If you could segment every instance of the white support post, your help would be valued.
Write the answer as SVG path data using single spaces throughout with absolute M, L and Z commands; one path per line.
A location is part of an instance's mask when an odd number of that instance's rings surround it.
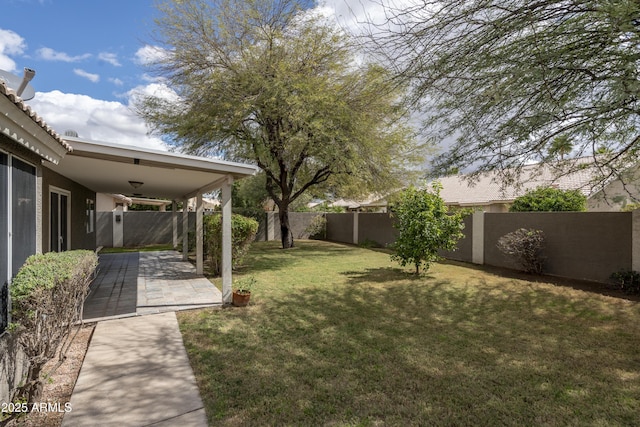
M 222 203 L 222 275 L 222 284 L 223 304 L 230 304 L 232 300 L 232 241 L 231 237 L 232 227 L 232 202 L 231 195 L 232 191 L 233 177 L 229 175 L 227 181 L 223 184 L 221 189 Z
M 478 212 L 474 212 L 472 216 L 472 263 L 481 265 L 484 264 L 484 212 L 480 211 Z
M 204 232 L 203 219 L 204 210 L 203 206 L 203 197 L 202 193 L 197 193 L 196 214 L 196 274 L 202 275 L 204 271 L 203 266 L 203 236 Z
M 183 201 L 182 227 L 183 253 L 183 260 L 188 262 L 188 232 L 189 228 L 188 221 L 188 199 L 184 198 Z
M 174 199 L 172 202 L 172 224 L 173 240 L 172 238 L 173 243 L 173 247 L 174 251 L 177 248 L 178 244 L 178 230 L 177 207 L 177 203 Z

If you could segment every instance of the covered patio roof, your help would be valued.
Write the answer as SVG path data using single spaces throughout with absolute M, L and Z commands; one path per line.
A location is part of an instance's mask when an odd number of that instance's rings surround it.
M 98 193 L 117 193 L 136 197 L 167 198 L 175 201 L 196 198 L 196 274 L 203 274 L 203 194 L 216 189 L 221 189 L 222 231 L 222 259 L 223 303 L 231 302 L 231 187 L 234 180 L 255 174 L 258 168 L 250 165 L 102 142 L 90 141 L 74 137 L 62 138 L 51 128 L 4 83 L 0 81 L 0 133 L 37 154 L 47 161 L 46 167 Z M 177 244 L 177 213 L 174 202 L 173 212 L 174 244 Z M 183 232 L 183 258 L 187 260 L 188 248 L 188 234 Z M 182 210 L 183 231 L 188 229 L 187 209 Z
M 223 302 L 231 303 L 231 187 L 234 180 L 255 174 L 258 169 L 251 165 L 237 163 L 103 142 L 90 141 L 68 136 L 64 141 L 74 148 L 56 164 L 48 166 L 53 170 L 77 182 L 98 193 L 117 193 L 133 197 L 166 198 L 174 201 L 183 200 L 185 207 L 187 199 L 196 198 L 196 272 L 202 275 L 204 254 L 203 247 L 203 194 L 217 189 L 221 189 L 222 209 L 222 260 Z M 178 244 L 176 204 L 173 205 L 173 223 L 174 245 Z M 188 260 L 188 234 L 183 232 L 183 259 Z M 182 211 L 183 230 L 188 230 L 187 208 Z
M 257 168 L 250 165 L 148 149 L 103 142 L 98 142 L 65 136 L 66 141 L 73 147 L 73 151 L 64 156 L 57 165 L 50 165 L 51 169 L 99 193 L 117 193 L 132 197 L 165 198 L 173 200 L 182 200 L 220 188 L 222 180 L 230 176 L 235 180 L 256 173 Z M 130 182 L 142 183 L 135 189 Z

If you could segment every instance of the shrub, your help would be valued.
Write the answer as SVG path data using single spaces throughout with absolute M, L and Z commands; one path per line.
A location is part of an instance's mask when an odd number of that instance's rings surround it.
M 541 230 L 527 229 L 521 228 L 499 238 L 497 245 L 498 249 L 505 254 L 513 258 L 516 262 L 520 264 L 524 271 L 528 273 L 542 273 L 543 260 L 542 251 L 544 247 L 544 235 Z
M 623 212 L 631 212 L 639 208 L 640 208 L 640 203 L 630 203 L 620 210 Z
M 615 282 L 615 287 L 629 294 L 640 294 L 640 273 L 636 271 L 628 270 L 624 270 L 611 274 L 610 278 Z
M 326 227 L 327 223 L 326 219 L 324 215 L 317 215 L 312 219 L 307 227 L 306 226 L 305 232 L 309 237 L 311 239 L 316 239 L 321 240 L 326 239 Z
M 553 211 L 586 211 L 586 198 L 579 190 L 563 190 L 550 187 L 540 187 L 525 194 L 515 199 L 509 210 L 513 212 Z
M 97 264 L 97 255 L 91 251 L 80 250 L 59 253 L 53 252 L 34 255 L 28 258 L 11 283 L 10 294 L 12 303 L 10 331 L 10 339 L 14 340 L 23 351 L 29 363 L 25 381 L 13 393 L 12 402 L 22 400 L 31 403 L 38 399 L 42 386 L 42 369 L 45 363 L 56 356 L 62 361 L 75 335 L 71 334 L 72 327 L 82 318 L 82 307 Z
M 251 243 L 255 238 L 258 228 L 258 222 L 254 219 L 242 216 L 238 214 L 232 214 L 232 267 L 234 268 L 241 263 L 249 248 Z M 204 217 L 204 241 L 205 251 L 210 261 L 213 273 L 217 275 L 221 274 L 222 264 L 222 219 L 221 215 L 210 215 Z
M 402 266 L 409 264 L 415 265 L 417 274 L 423 264 L 426 271 L 432 262 L 439 258 L 438 250 L 455 250 L 457 241 L 464 236 L 461 231 L 464 226 L 462 220 L 465 212 L 450 212 L 439 194 L 441 187 L 440 183 L 433 183 L 432 191 L 410 187 L 401 193 L 394 207 L 393 215 L 396 219 L 394 226 L 399 230 L 399 235 L 396 241 L 391 247 L 395 252 L 391 258 L 400 262 Z

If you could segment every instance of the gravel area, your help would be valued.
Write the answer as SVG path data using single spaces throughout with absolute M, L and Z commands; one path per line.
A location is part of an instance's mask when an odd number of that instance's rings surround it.
M 51 380 L 45 382 L 42 397 L 39 402 L 50 404 L 50 407 L 58 407 L 62 410 L 60 412 L 47 410 L 42 412 L 31 412 L 26 418 L 13 421 L 8 427 L 14 426 L 35 427 L 60 427 L 64 416 L 65 403 L 69 402 L 85 356 L 88 347 L 96 324 L 89 324 L 81 327 L 68 352 L 65 361 L 57 369 L 50 379 Z M 45 365 L 44 371 L 47 372 L 57 362 L 57 358 Z

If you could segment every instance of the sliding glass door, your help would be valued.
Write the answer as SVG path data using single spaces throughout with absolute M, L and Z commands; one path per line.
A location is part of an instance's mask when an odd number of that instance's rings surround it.
M 68 250 L 69 234 L 70 227 L 69 226 L 70 193 L 66 191 L 58 189 L 52 189 L 50 192 L 50 247 L 51 251 L 59 252 Z
M 8 283 L 29 256 L 36 253 L 36 167 L 17 158 L 4 153 L 0 153 L 0 310 L 0 333 L 5 329 L 8 318 Z

